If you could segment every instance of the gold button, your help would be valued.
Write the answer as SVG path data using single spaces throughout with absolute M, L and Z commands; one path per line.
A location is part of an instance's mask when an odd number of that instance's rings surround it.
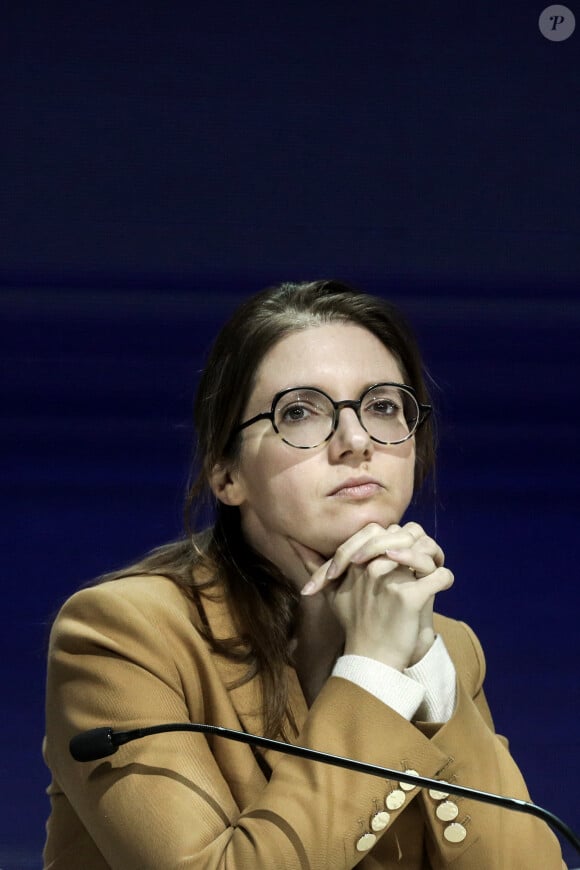
M 447 800 L 437 806 L 436 815 L 441 821 L 451 821 L 455 819 L 459 813 L 458 805 L 451 801 Z
M 373 847 L 377 841 L 377 838 L 375 834 L 368 832 L 360 837 L 356 844 L 356 848 L 358 852 L 363 852 L 367 851 Z
M 389 822 L 390 818 L 390 814 L 385 811 L 380 811 L 371 817 L 371 826 L 372 830 L 376 832 L 384 830 L 387 826 Z
M 395 789 L 386 797 L 385 802 L 387 809 L 391 810 L 395 810 L 399 809 L 404 805 L 406 798 L 404 792 L 398 789 Z
M 434 789 L 429 789 L 429 794 L 431 798 L 438 801 L 443 800 L 449 797 L 449 793 L 448 793 Z
M 447 841 L 453 843 L 460 843 L 466 838 L 467 832 L 465 827 L 459 823 L 455 822 L 445 827 L 443 834 Z
M 411 791 L 418 786 L 409 783 L 403 782 L 399 783 L 400 788 L 406 792 Z M 411 769 L 409 769 L 404 772 L 411 775 L 419 776 L 418 771 Z

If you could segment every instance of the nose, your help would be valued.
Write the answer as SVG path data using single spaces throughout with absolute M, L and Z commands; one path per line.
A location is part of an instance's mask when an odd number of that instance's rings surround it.
M 366 457 L 372 453 L 373 443 L 368 433 L 361 424 L 354 408 L 346 406 L 338 409 L 338 421 L 336 429 L 329 443 L 329 451 L 337 456 L 342 456 L 346 454 L 360 455 Z

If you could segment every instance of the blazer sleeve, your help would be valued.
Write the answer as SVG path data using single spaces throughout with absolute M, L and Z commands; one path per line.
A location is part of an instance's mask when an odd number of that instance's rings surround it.
M 385 784 L 372 777 L 297 758 L 277 755 L 270 780 L 253 789 L 253 799 L 242 807 L 233 794 L 260 772 L 250 746 L 233 744 L 192 733 L 165 733 L 124 745 L 116 754 L 98 762 L 79 763 L 70 758 L 69 739 L 80 731 L 104 725 L 127 729 L 168 722 L 206 721 L 206 700 L 213 675 L 210 655 L 185 610 L 160 603 L 143 588 L 115 581 L 78 592 L 64 605 L 53 627 L 49 652 L 45 754 L 53 775 L 53 807 L 66 800 L 66 809 L 52 814 L 45 857 L 47 866 L 59 867 L 57 852 L 89 837 L 95 845 L 95 866 L 124 870 L 157 870 L 161 867 L 202 870 L 246 870 L 250 867 L 289 870 L 349 870 L 366 856 L 356 847 Z M 341 678 L 330 678 L 310 710 L 298 741 L 317 749 L 401 769 L 401 759 L 413 759 L 413 766 L 429 777 L 435 775 L 446 759 L 416 728 L 364 690 Z
M 118 753 L 100 762 L 76 763 L 67 749 L 70 738 L 80 731 L 108 724 L 120 730 L 175 721 L 214 721 L 210 698 L 217 675 L 206 645 L 193 626 L 187 608 L 174 602 L 184 598 L 179 591 L 162 602 L 147 584 L 113 582 L 77 593 L 65 604 L 52 630 L 48 669 L 46 758 L 53 773 L 53 803 L 65 801 L 67 808 L 50 822 L 47 866 L 78 866 L 58 863 L 57 848 L 73 851 L 88 838 L 94 846 L 94 862 L 84 861 L 85 870 L 108 867 L 118 870 L 190 870 L 246 870 L 250 867 L 290 870 L 347 870 L 376 855 L 375 867 L 391 866 L 380 858 L 389 843 L 422 842 L 424 826 L 432 868 L 498 870 L 503 867 L 560 868 L 558 843 L 538 820 L 513 819 L 467 802 L 461 807 L 462 817 L 469 816 L 466 844 L 447 844 L 428 798 L 417 790 L 404 793 L 403 805 L 392 810 L 384 833 L 370 834 L 368 820 L 395 783 L 297 758 L 276 756 L 269 782 L 263 779 L 250 747 L 192 733 L 166 733 L 124 745 Z M 297 742 L 314 748 L 398 769 L 412 768 L 427 777 L 456 778 L 459 783 L 524 795 L 525 786 L 505 747 L 494 735 L 481 689 L 471 692 L 460 685 L 458 707 L 451 721 L 434 733 L 412 724 L 350 681 L 332 677 L 328 681 L 308 713 Z M 477 660 L 477 643 L 465 628 L 459 647 L 471 648 L 470 662 Z M 359 851 L 361 836 L 379 840 L 369 853 Z M 244 792 L 252 796 L 247 802 L 235 797 Z
M 442 725 L 416 723 L 418 728 L 450 759 L 440 777 L 446 781 L 528 801 L 530 797 L 521 773 L 509 752 L 506 738 L 496 734 L 483 687 L 486 667 L 483 650 L 474 632 L 464 623 L 445 620 L 446 643 L 455 661 L 458 675 L 457 705 L 453 717 Z M 447 843 L 443 831 L 450 822 L 439 820 L 436 811 L 442 800 L 433 799 L 428 791 L 423 791 L 420 798 L 430 835 L 427 841 L 432 868 L 446 868 L 453 862 L 453 868 L 484 868 L 523 867 L 541 870 L 565 870 L 558 841 L 545 822 L 533 816 L 466 799 L 449 797 L 459 810 L 456 821 L 464 826 L 468 834 L 462 844 Z

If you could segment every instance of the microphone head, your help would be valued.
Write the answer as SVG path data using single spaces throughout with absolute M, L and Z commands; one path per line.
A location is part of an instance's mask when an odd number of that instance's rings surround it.
M 84 762 L 97 760 L 113 754 L 117 751 L 118 746 L 113 743 L 113 729 L 109 727 L 101 727 L 83 732 L 75 736 L 70 740 L 69 749 L 72 756 L 76 761 Z

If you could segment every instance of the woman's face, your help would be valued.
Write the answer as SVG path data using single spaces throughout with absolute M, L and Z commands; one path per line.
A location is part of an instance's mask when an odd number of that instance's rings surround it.
M 415 438 L 394 446 L 382 445 L 371 440 L 360 424 L 354 410 L 346 407 L 340 413 L 338 428 L 329 441 L 310 450 L 297 449 L 283 442 L 266 418 L 243 430 L 239 460 L 214 491 L 223 501 L 240 506 L 242 530 L 252 546 L 280 568 L 288 577 L 296 576 L 296 552 L 291 543 L 297 542 L 330 559 L 339 545 L 368 523 L 375 522 L 385 527 L 400 521 L 412 497 L 415 457 Z M 348 399 L 357 400 L 366 388 L 378 382 L 403 382 L 402 373 L 394 357 L 374 335 L 358 325 L 333 323 L 309 327 L 286 336 L 264 358 L 258 370 L 255 385 L 242 418 L 246 420 L 257 414 L 269 411 L 273 397 L 279 391 L 295 386 L 310 386 L 320 388 L 336 401 Z M 363 488 L 344 487 L 362 477 L 375 481 Z

